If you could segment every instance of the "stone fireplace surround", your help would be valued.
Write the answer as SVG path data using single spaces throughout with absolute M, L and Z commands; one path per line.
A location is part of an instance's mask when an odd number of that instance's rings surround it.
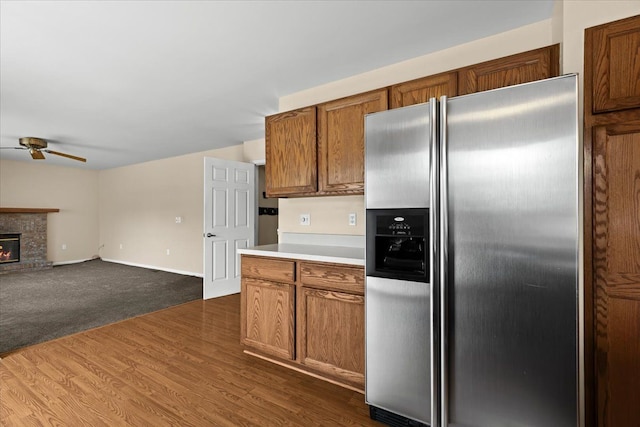
M 47 217 L 48 213 L 59 212 L 59 209 L 47 208 L 0 208 L 0 231 L 4 233 L 21 233 L 20 262 L 0 264 L 0 274 L 16 271 L 30 271 L 47 269 L 52 267 L 52 262 L 47 260 Z

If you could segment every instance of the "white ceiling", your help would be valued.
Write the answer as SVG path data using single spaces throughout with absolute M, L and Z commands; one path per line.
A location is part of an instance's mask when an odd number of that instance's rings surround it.
M 277 112 L 279 97 L 552 17 L 553 0 L 444 1 L 0 1 L 0 147 L 18 146 L 18 137 L 35 136 L 50 140 L 49 148 L 88 158 L 87 164 L 47 154 L 47 164 L 103 169 L 233 145 L 264 136 L 264 116 Z M 32 161 L 27 151 L 6 149 L 0 150 L 1 159 Z

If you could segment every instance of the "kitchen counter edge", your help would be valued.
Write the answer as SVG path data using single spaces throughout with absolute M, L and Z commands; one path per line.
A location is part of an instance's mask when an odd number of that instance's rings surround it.
M 248 255 L 302 260 L 361 266 L 365 266 L 364 257 L 364 248 L 358 248 L 338 246 L 310 245 L 290 244 L 272 244 L 240 249 L 236 251 L 242 255 Z

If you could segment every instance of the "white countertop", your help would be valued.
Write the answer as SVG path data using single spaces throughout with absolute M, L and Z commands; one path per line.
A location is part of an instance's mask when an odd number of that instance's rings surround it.
M 238 249 L 239 254 L 282 258 L 286 258 L 342 264 L 346 264 L 364 266 L 364 248 L 359 248 L 339 246 L 308 245 L 283 243 L 258 246 L 244 249 Z

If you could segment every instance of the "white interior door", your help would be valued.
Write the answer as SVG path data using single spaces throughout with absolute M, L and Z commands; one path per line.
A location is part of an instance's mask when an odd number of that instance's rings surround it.
M 240 265 L 237 249 L 255 246 L 255 165 L 247 163 L 211 158 L 205 158 L 204 167 L 204 279 L 203 299 L 207 299 L 240 292 Z

